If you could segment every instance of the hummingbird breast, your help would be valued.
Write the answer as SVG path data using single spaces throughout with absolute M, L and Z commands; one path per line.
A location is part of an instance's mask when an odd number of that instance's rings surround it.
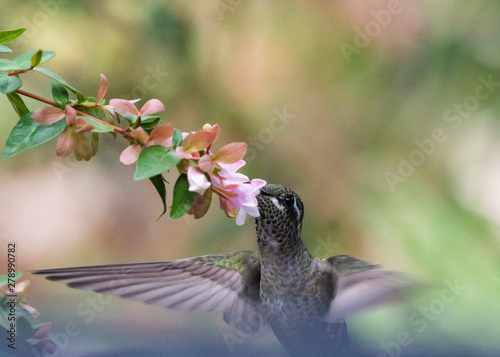
M 294 329 L 320 322 L 328 310 L 334 293 L 333 281 L 329 273 L 316 269 L 314 258 L 308 259 L 294 259 L 287 261 L 280 261 L 276 258 L 272 263 L 263 258 L 261 265 L 260 297 L 267 319 L 273 328 Z M 308 254 L 307 250 L 304 255 Z
M 333 351 L 337 350 L 343 345 L 347 335 L 344 323 L 340 329 L 322 320 L 328 310 L 334 294 L 334 284 L 331 275 L 316 268 L 319 264 L 313 257 L 308 266 L 305 261 L 297 260 L 284 265 L 272 263 L 267 263 L 265 259 L 261 262 L 260 296 L 265 315 L 275 335 L 292 356 L 314 355 L 319 356 L 330 356 Z

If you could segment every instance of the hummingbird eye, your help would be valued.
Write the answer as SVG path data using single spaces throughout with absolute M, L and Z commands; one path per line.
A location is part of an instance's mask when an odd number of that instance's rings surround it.
M 293 195 L 289 194 L 284 197 L 284 202 L 287 208 L 292 208 L 294 206 L 295 202 L 295 197 Z

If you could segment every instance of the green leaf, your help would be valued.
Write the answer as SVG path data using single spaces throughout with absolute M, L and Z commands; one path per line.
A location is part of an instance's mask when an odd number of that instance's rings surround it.
M 2 45 L 0 45 L 0 53 L 12 53 L 12 49 L 9 48 L 9 47 Z
M 141 116 L 141 124 L 148 123 L 157 123 L 157 120 L 161 117 L 154 115 L 144 115 L 146 116 Z M 134 118 L 137 119 L 137 117 Z M 135 124 L 135 121 L 134 122 Z
M 0 92 L 5 94 L 13 92 L 22 86 L 22 82 L 18 76 L 9 76 L 5 73 L 1 73 L 0 76 Z
M 181 160 L 175 153 L 176 152 L 160 145 L 152 145 L 142 150 L 137 161 L 137 167 L 134 176 L 134 180 L 140 180 L 158 175 L 176 166 Z
M 7 98 L 8 98 L 11 104 L 18 115 L 20 117 L 21 117 L 26 114 L 29 113 L 29 110 L 20 96 L 20 95 L 15 92 L 12 92 L 7 94 Z
M 157 218 L 159 219 L 165 214 L 167 209 L 166 200 L 166 189 L 164 180 L 162 175 L 161 174 L 149 178 L 152 183 L 156 189 L 162 201 L 163 206 L 163 210 L 159 217 Z
M 187 175 L 183 173 L 179 177 L 174 185 L 172 207 L 171 206 L 170 217 L 173 218 L 177 218 L 181 217 L 188 212 L 190 208 L 197 193 L 189 191 L 189 183 L 187 179 Z
M 52 82 L 52 94 L 54 101 L 58 104 L 60 108 L 64 109 L 66 104 L 69 100 L 68 93 L 66 87 L 57 81 L 53 79 Z
M 23 115 L 11 132 L 8 139 L 4 150 L 2 154 L 2 159 L 7 159 L 16 155 L 21 152 L 41 144 L 58 136 L 66 127 L 66 119 L 62 119 L 50 125 L 43 125 L 38 123 L 33 120 L 32 113 L 28 113 Z
M 35 67 L 33 70 L 41 73 L 44 74 L 60 83 L 77 95 L 77 97 L 80 102 L 84 101 L 84 97 L 79 91 L 64 80 L 58 75 L 51 71 L 45 68 L 41 67 Z
M 156 115 L 144 115 L 146 116 L 141 116 L 141 120 L 140 125 L 144 130 L 148 132 L 155 128 L 158 124 L 160 121 L 160 117 Z M 131 116 L 127 115 L 129 116 L 123 116 L 126 118 L 130 121 L 131 125 L 135 125 L 139 117 L 135 116 Z
M 95 105 L 96 103 L 96 98 L 94 97 L 85 97 L 83 102 L 80 102 L 80 104 L 81 106 L 90 107 Z
M 26 29 L 27 28 L 19 28 L 19 29 L 8 31 L 0 31 L 0 43 L 4 43 L 9 42 L 20 36 Z
M 24 69 L 18 63 L 8 60 L 4 59 L 0 59 L 0 71 L 20 70 Z
M 92 131 L 97 133 L 98 132 L 113 132 L 113 128 L 112 128 L 109 126 L 103 124 L 91 118 L 83 116 L 77 116 L 77 118 L 80 118 L 84 120 L 89 124 L 93 125 L 95 127 Z
M 35 67 L 37 66 L 41 63 L 43 52 L 42 50 L 38 50 L 31 58 L 31 67 Z
M 155 121 L 149 122 L 141 122 L 141 125 L 140 125 L 145 131 L 149 132 L 154 129 L 154 128 L 158 126 L 160 119 L 159 117 L 158 117 L 153 120 Z
M 6 275 L 0 276 L 0 287 L 6 286 L 9 282 L 9 279 L 8 274 Z M 15 281 L 20 278 L 22 274 L 22 272 L 16 272 L 14 278 L 9 278 L 12 280 L 10 281 L 11 283 L 13 279 Z
M 173 147 L 174 149 L 182 144 L 183 139 L 182 134 L 182 133 L 179 129 L 175 128 L 173 134 L 172 139 Z
M 55 56 L 55 52 L 51 51 L 44 51 L 41 50 L 37 51 L 28 51 L 16 57 L 13 61 L 25 69 L 30 68 L 33 64 L 33 57 L 35 57 L 35 61 L 39 61 L 38 62 L 37 66 L 42 63 L 46 62 Z M 41 56 L 38 60 L 36 56 Z

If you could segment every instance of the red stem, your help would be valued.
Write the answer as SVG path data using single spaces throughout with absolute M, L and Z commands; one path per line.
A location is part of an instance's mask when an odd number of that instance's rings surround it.
M 22 70 L 20 70 L 8 73 L 8 76 L 13 76 L 28 72 L 28 71 L 33 70 L 34 67 L 32 65 L 30 68 Z
M 16 92 L 20 94 L 36 100 L 39 101 L 40 101 L 53 106 L 58 107 L 57 103 L 54 101 L 44 98 L 32 93 L 19 89 L 17 89 Z

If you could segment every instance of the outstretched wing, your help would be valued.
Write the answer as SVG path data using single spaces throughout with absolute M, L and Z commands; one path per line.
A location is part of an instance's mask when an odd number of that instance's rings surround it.
M 207 311 L 223 312 L 224 320 L 229 324 L 245 332 L 257 332 L 263 325 L 259 293 L 260 279 L 260 258 L 257 252 L 244 251 L 242 252 L 203 256 L 172 261 L 94 266 L 53 269 L 35 271 L 34 274 L 46 275 L 49 280 L 66 283 L 69 287 L 117 296 L 131 300 L 172 309 L 190 311 Z
M 326 261 L 332 266 L 335 278 L 335 295 L 329 310 L 324 319 L 329 322 L 336 322 L 351 314 L 372 308 L 401 300 L 408 295 L 415 288 L 421 284 L 414 279 L 402 273 L 383 269 L 378 265 L 356 259 L 346 255 L 338 255 L 330 258 Z

